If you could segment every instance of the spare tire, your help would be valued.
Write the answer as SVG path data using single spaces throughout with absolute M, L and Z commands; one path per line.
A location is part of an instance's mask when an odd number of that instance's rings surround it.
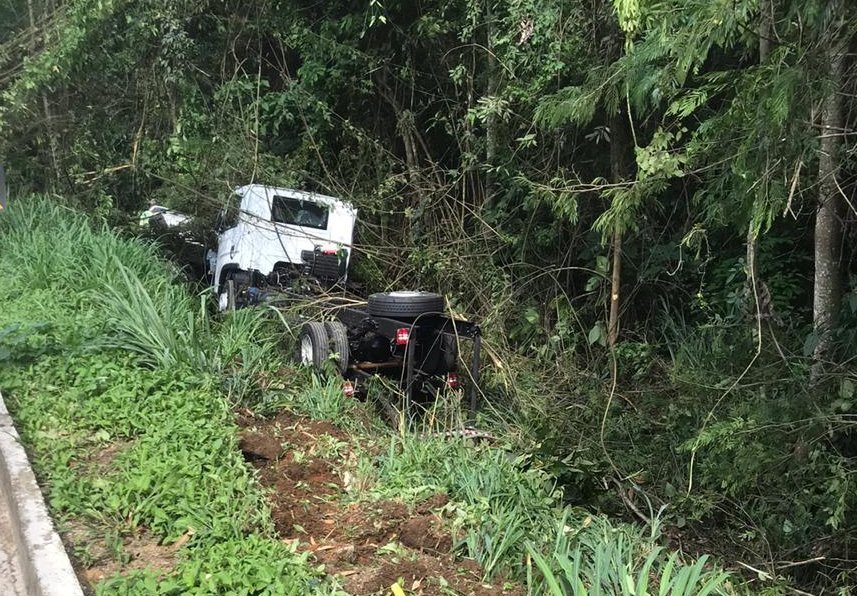
M 378 293 L 370 295 L 368 301 L 368 311 L 370 315 L 382 317 L 401 318 L 415 318 L 426 313 L 442 313 L 445 305 L 443 296 L 435 293 L 415 291 L 393 291 L 395 292 Z

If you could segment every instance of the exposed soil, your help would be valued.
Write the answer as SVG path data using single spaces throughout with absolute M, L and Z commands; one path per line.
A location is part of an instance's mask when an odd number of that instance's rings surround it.
M 103 527 L 88 524 L 83 521 L 77 520 L 66 523 L 62 530 L 62 538 L 73 560 L 76 573 L 86 593 L 95 594 L 94 584 L 121 573 L 126 574 L 134 571 L 148 569 L 167 574 L 173 570 L 177 562 L 177 552 L 190 536 L 182 537 L 175 544 L 169 545 L 160 544 L 157 538 L 151 535 L 143 529 L 132 535 L 116 536 L 109 539 L 105 536 Z
M 398 582 L 408 593 L 427 596 L 455 593 L 464 595 L 523 594 L 523 590 L 481 583 L 481 569 L 475 562 L 452 555 L 453 537 L 441 510 L 448 501 L 446 495 L 436 495 L 413 508 L 399 501 L 347 502 L 346 485 L 352 482 L 348 472 L 341 469 L 348 456 L 341 448 L 332 453 L 328 446 L 339 441 L 347 452 L 347 435 L 329 423 L 312 421 L 284 411 L 271 420 L 240 416 L 238 422 L 242 429 L 239 444 L 248 462 L 257 469 L 261 484 L 269 489 L 269 500 L 276 528 L 284 540 L 297 540 L 300 549 L 311 551 L 329 574 L 338 576 L 348 592 L 355 595 L 389 594 L 391 585 Z

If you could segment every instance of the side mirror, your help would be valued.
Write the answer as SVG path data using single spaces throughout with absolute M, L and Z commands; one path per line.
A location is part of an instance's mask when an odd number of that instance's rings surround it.
M 224 208 L 219 211 L 216 218 L 214 228 L 217 233 L 220 233 L 224 231 L 227 214 L 227 209 Z

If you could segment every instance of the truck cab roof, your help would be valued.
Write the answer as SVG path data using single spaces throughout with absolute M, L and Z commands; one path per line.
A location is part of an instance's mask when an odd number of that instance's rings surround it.
M 234 192 L 241 197 L 241 209 L 242 215 L 250 215 L 266 220 L 272 220 L 272 206 L 274 202 L 274 197 L 281 197 L 325 205 L 333 211 L 352 220 L 356 217 L 357 212 L 351 203 L 338 198 L 308 191 L 269 186 L 261 184 L 251 184 L 236 188 Z

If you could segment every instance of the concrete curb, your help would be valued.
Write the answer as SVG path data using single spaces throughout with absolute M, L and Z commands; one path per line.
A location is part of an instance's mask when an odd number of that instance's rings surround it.
M 61 540 L 54 528 L 42 495 L 10 415 L 0 394 L 0 491 L 4 502 L 0 502 L 8 510 L 13 534 L 17 542 L 18 563 L 23 579 L 26 594 L 36 596 L 82 596 L 83 592 Z

